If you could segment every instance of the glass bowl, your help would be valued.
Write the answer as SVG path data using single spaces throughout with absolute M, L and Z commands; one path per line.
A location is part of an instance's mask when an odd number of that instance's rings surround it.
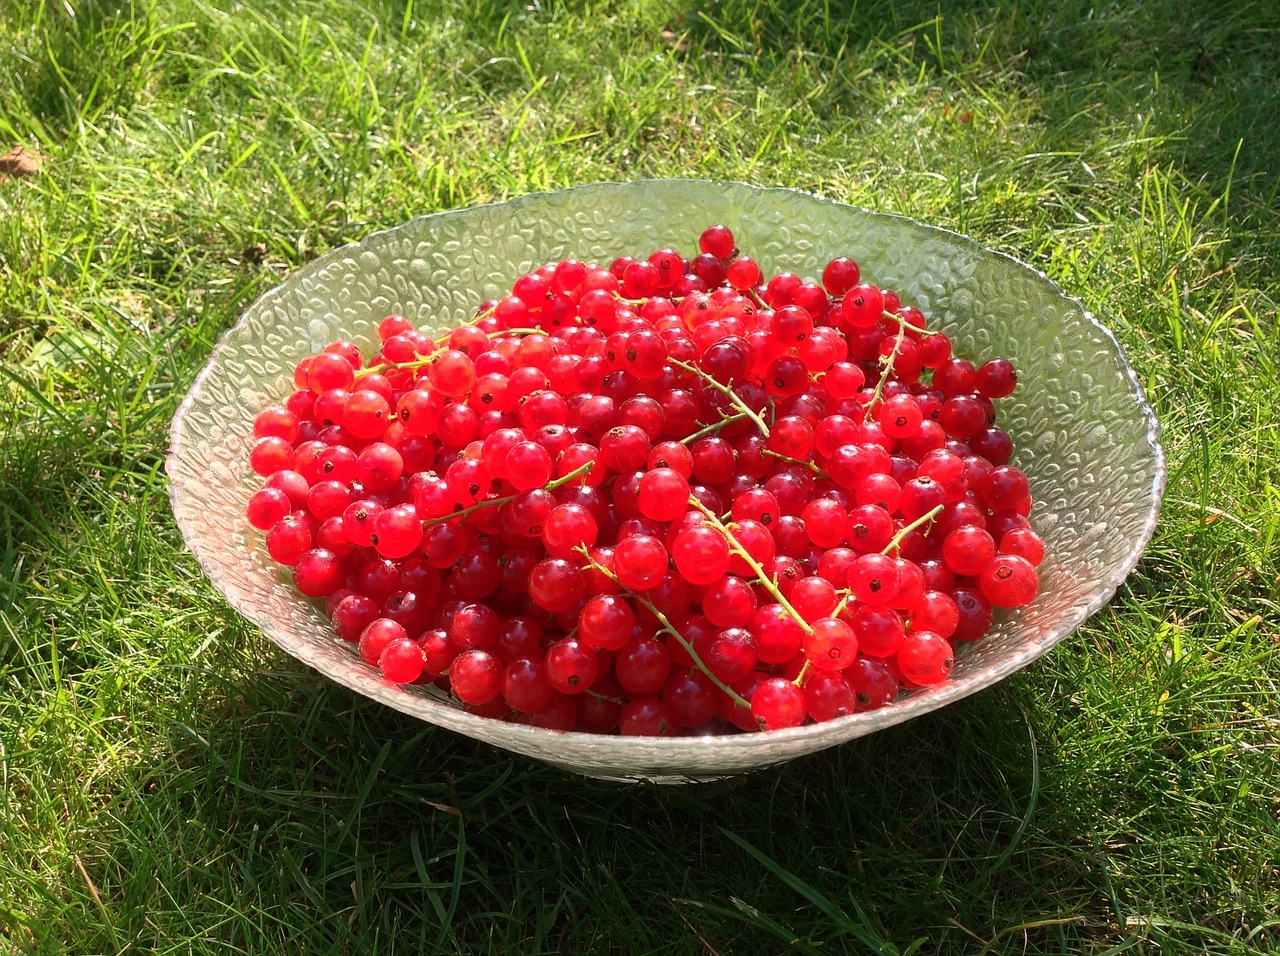
M 230 604 L 294 657 L 348 688 L 423 720 L 575 772 L 601 778 L 672 783 L 714 778 L 773 765 L 909 720 L 986 688 L 1044 654 L 1109 600 L 1136 563 L 1153 532 L 1166 475 L 1157 422 L 1113 334 L 1039 271 L 958 234 L 894 215 L 869 212 L 794 190 L 686 180 L 588 185 L 415 219 L 317 259 L 260 298 L 222 339 L 175 415 L 167 464 L 172 506 L 179 527 L 205 573 Z M 290 394 L 295 362 L 339 337 L 370 345 L 380 318 L 403 313 L 425 330 L 445 329 L 470 318 L 477 303 L 508 290 L 514 278 L 540 264 L 569 256 L 601 262 L 666 246 L 690 251 L 703 227 L 724 222 L 769 275 L 783 269 L 814 277 L 836 255 L 854 257 L 868 280 L 897 290 L 952 338 L 959 355 L 1013 358 L 1021 381 L 1014 395 L 999 402 L 1000 423 L 1016 441 L 1015 463 L 1027 472 L 1036 504 L 1031 518 L 1049 548 L 1036 601 L 999 621 L 987 638 L 961 648 L 950 682 L 910 694 L 882 709 L 772 733 L 670 738 L 612 737 L 550 731 L 467 714 L 434 687 L 402 687 L 386 681 L 333 633 L 321 607 L 299 596 L 244 518 L 245 502 L 260 484 L 247 465 L 254 414 Z

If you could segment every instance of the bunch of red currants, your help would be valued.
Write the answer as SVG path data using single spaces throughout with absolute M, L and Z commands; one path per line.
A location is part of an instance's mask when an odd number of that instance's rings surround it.
M 336 341 L 297 364 L 293 395 L 256 415 L 250 464 L 266 484 L 248 500 L 247 518 L 305 595 L 323 599 L 337 634 L 397 684 L 437 683 L 477 714 L 560 730 L 651 736 L 773 730 L 886 706 L 903 691 L 947 680 L 957 644 L 984 636 L 997 609 L 1018 608 L 1035 598 L 1044 545 L 1027 518 L 1032 504 L 1027 477 L 1009 462 L 1011 437 L 995 424 L 995 401 L 1015 391 L 1016 369 L 1002 357 L 975 364 L 953 355 L 951 341 L 893 292 L 862 281 L 858 263 L 841 257 L 827 263 L 818 283 L 784 271 L 766 279 L 724 225 L 704 230 L 692 260 L 671 249 L 597 266 L 566 258 L 517 278 L 508 296 L 480 304 L 475 321 L 434 337 L 397 314 L 379 323 L 380 352 L 367 358 L 349 341 Z

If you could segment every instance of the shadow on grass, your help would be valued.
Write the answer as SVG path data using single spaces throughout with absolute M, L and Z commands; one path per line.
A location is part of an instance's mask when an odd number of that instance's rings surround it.
M 925 718 L 784 766 L 704 785 L 669 788 L 619 785 L 581 779 L 399 715 L 288 664 L 281 673 L 207 673 L 173 714 L 172 750 L 120 788 L 137 797 L 104 810 L 81 854 L 96 891 L 113 902 L 117 936 L 157 945 L 189 918 L 172 901 L 209 900 L 222 913 L 217 939 L 250 952 L 282 927 L 291 927 L 287 945 L 311 952 L 361 951 L 395 939 L 408 951 L 647 951 L 706 947 L 728 951 L 765 951 L 798 939 L 801 951 L 878 942 L 905 948 L 916 938 L 958 945 L 968 938 L 957 926 L 985 935 L 1020 921 L 1027 889 L 1083 898 L 1088 854 L 1068 853 L 1035 825 L 1046 743 L 1033 739 L 1030 690 L 1018 679 Z M 50 907 L 48 926 L 56 927 L 60 903 Z

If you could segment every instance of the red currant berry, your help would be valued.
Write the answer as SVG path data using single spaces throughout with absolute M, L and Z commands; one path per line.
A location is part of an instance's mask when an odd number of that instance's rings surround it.
M 294 565 L 312 548 L 313 536 L 311 529 L 307 522 L 289 513 L 283 517 L 268 530 L 265 541 L 267 550 L 272 559 L 283 565 Z
M 275 488 L 265 487 L 250 497 L 246 510 L 246 515 L 251 525 L 260 530 L 269 529 L 293 510 L 293 506 L 288 494 Z
M 386 617 L 379 617 L 370 622 L 361 633 L 358 641 L 361 657 L 370 665 L 377 665 L 385 648 L 394 641 L 409 640 L 405 628 L 398 622 Z
M 849 667 L 856 658 L 859 644 L 854 629 L 845 621 L 828 617 L 815 621 L 812 626 L 813 630 L 803 639 L 802 646 L 806 658 L 815 668 L 825 671 L 838 671 Z
M 582 596 L 585 585 L 581 571 L 574 563 L 562 558 L 547 558 L 536 565 L 531 572 L 528 584 L 529 594 L 538 606 L 552 613 L 563 613 L 576 609 Z
M 804 692 L 791 681 L 778 677 L 772 677 L 761 681 L 751 698 L 751 714 L 760 730 L 775 730 L 798 726 L 802 723 L 807 715 Z
M 992 604 L 980 590 L 969 588 L 958 588 L 952 592 L 952 597 L 957 606 L 958 622 L 952 637 L 956 640 L 970 641 L 979 639 L 986 634 L 992 624 L 993 616 Z
M 759 607 L 749 628 L 756 639 L 757 652 L 762 663 L 773 665 L 784 664 L 793 659 L 800 653 L 805 632 L 797 621 L 780 604 L 770 603 Z
M 667 572 L 668 564 L 668 553 L 659 539 L 646 535 L 635 535 L 619 542 L 614 549 L 615 572 L 620 583 L 631 590 L 643 590 L 656 586 Z
M 720 694 L 716 686 L 706 675 L 699 671 L 688 670 L 672 674 L 664 686 L 661 699 L 668 706 L 672 718 L 680 727 L 695 728 L 708 723 L 718 712 Z
M 599 674 L 599 657 L 595 649 L 574 638 L 565 638 L 554 643 L 546 652 L 545 665 L 546 677 L 555 690 L 564 694 L 578 694 L 590 689 Z
M 848 681 L 839 672 L 817 671 L 809 676 L 804 685 L 806 708 L 815 721 L 821 722 L 852 714 L 858 709 L 856 696 Z
M 947 534 L 943 541 L 942 556 L 948 567 L 959 576 L 977 576 L 996 556 L 996 544 L 991 535 L 981 528 L 966 525 L 959 527 Z
M 1008 359 L 994 358 L 983 363 L 976 371 L 976 388 L 982 395 L 993 399 L 1006 397 L 1013 392 L 1017 384 L 1016 368 Z
M 448 668 L 451 688 L 456 696 L 466 704 L 476 706 L 487 704 L 501 695 L 505 678 L 505 669 L 497 656 L 482 649 L 472 648 L 461 652 L 453 659 Z
M 1004 608 L 1015 608 L 1024 606 L 1034 599 L 1039 589 L 1039 580 L 1035 567 L 1025 558 L 1015 555 L 1000 554 L 982 572 L 978 581 L 982 593 L 993 606 Z
M 827 292 L 833 296 L 843 296 L 860 281 L 860 269 L 857 261 L 844 257 L 839 257 L 828 262 L 822 273 L 822 283 Z
M 1018 527 L 1009 529 L 999 540 L 999 552 L 1008 555 L 1015 555 L 1023 558 L 1034 567 L 1039 566 L 1045 555 L 1045 544 L 1038 534 L 1029 528 Z
M 878 553 L 862 554 L 854 563 L 849 571 L 849 588 L 855 599 L 866 604 L 884 605 L 892 601 L 897 593 L 900 583 L 900 573 L 893 559 Z
M 293 567 L 293 576 L 295 585 L 304 594 L 311 597 L 324 597 L 341 587 L 345 576 L 341 562 L 334 553 L 323 549 L 312 549 L 301 556 Z
M 402 504 L 381 511 L 373 521 L 373 528 L 369 535 L 370 542 L 382 556 L 395 559 L 406 557 L 415 551 L 421 543 L 423 531 L 422 524 L 412 504 Z
M 633 695 L 656 694 L 668 680 L 671 669 L 671 655 L 664 643 L 651 637 L 640 637 L 631 639 L 614 657 L 614 674 L 623 688 Z
M 578 623 L 579 637 L 586 645 L 610 651 L 616 651 L 623 647 L 630 639 L 635 619 L 633 610 L 629 602 L 619 595 L 597 594 L 586 601 L 579 614 Z
M 895 661 L 905 679 L 918 686 L 928 686 L 945 681 L 950 674 L 954 663 L 954 653 L 949 642 L 935 633 L 927 631 L 915 631 L 905 636 L 895 655 Z
M 658 698 L 650 696 L 642 696 L 630 700 L 622 709 L 618 720 L 619 732 L 625 736 L 673 736 L 678 733 L 679 727 L 668 705 Z
M 389 642 L 383 649 L 377 660 L 377 665 L 388 680 L 400 684 L 409 684 L 417 680 L 423 672 L 425 664 L 423 652 L 419 644 L 406 636 Z
M 742 290 L 754 288 L 761 282 L 762 274 L 760 267 L 753 259 L 746 257 L 740 257 L 728 263 L 726 275 L 727 282 L 735 289 Z
M 731 575 L 725 575 L 708 585 L 703 594 L 701 602 L 705 616 L 719 628 L 737 628 L 749 626 L 756 613 L 758 601 L 755 590 L 744 579 Z
M 884 298 L 880 290 L 872 284 L 860 283 L 848 289 L 841 303 L 841 315 L 844 322 L 850 327 L 856 329 L 866 329 L 876 326 L 881 320 L 884 310 Z
M 652 520 L 664 522 L 675 520 L 688 509 L 689 484 L 685 476 L 671 468 L 657 468 L 644 473 L 639 485 L 638 502 L 641 513 Z
M 857 709 L 861 711 L 877 709 L 891 703 L 897 697 L 899 690 L 898 679 L 885 661 L 871 657 L 859 657 L 844 675 L 854 693 Z
M 534 713 L 542 710 L 550 705 L 556 693 L 547 676 L 545 664 L 540 658 L 527 657 L 514 660 L 508 664 L 504 673 L 501 693 L 506 702 L 512 709 L 524 713 Z

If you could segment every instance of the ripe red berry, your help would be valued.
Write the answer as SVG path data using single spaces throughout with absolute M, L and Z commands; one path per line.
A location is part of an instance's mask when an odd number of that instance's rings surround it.
M 556 691 L 571 695 L 585 692 L 594 684 L 599 672 L 599 658 L 595 649 L 584 642 L 573 638 L 565 638 L 551 645 L 546 652 L 545 671 L 547 679 Z
M 408 684 L 417 680 L 424 670 L 425 662 L 422 649 L 418 643 L 406 637 L 390 641 L 383 649 L 377 661 L 379 668 L 387 679 L 400 684 Z
M 839 257 L 828 262 L 822 273 L 822 282 L 827 292 L 834 296 L 842 296 L 860 281 L 860 269 L 858 263 L 851 259 L 844 257 Z
M 619 542 L 614 549 L 615 573 L 624 587 L 639 591 L 654 587 L 666 573 L 668 565 L 668 553 L 660 540 L 648 535 L 635 535 Z
M 530 574 L 528 583 L 529 595 L 541 608 L 553 613 L 562 613 L 576 608 L 581 597 L 585 586 L 581 572 L 573 562 L 562 558 L 548 558 L 535 566 Z
M 508 664 L 504 673 L 501 693 L 507 704 L 517 712 L 534 713 L 543 710 L 551 704 L 556 691 L 547 677 L 545 664 L 541 658 L 524 657 L 514 660 Z
M 618 722 L 620 733 L 625 736 L 673 736 L 678 732 L 679 726 L 676 722 L 670 708 L 660 699 L 650 696 L 640 696 L 631 700 L 622 708 Z
M 741 290 L 751 289 L 759 285 L 762 278 L 762 273 L 760 267 L 753 259 L 746 257 L 740 257 L 728 263 L 726 277 L 728 283 L 736 289 Z
M 450 683 L 454 694 L 466 704 L 477 706 L 489 703 L 501 695 L 505 677 L 505 669 L 497 656 L 487 651 L 472 647 L 458 654 L 449 665 Z
M 760 683 L 751 699 L 751 714 L 760 730 L 776 730 L 800 725 L 807 714 L 804 693 L 794 682 L 778 677 L 770 677 Z
M 979 392 L 989 398 L 1002 398 L 1012 393 L 1017 383 L 1016 369 L 1008 359 L 994 358 L 983 363 L 976 371 L 976 387 Z
M 840 671 L 850 666 L 856 658 L 858 650 L 858 640 L 853 628 L 843 620 L 827 617 L 814 622 L 812 632 L 806 635 L 802 643 L 804 653 L 807 660 L 821 671 Z
M 714 225 L 705 229 L 699 237 L 699 247 L 701 251 L 722 260 L 726 260 L 733 256 L 736 246 L 735 237 L 730 229 L 723 225 Z
M 996 559 L 982 571 L 978 581 L 982 593 L 993 606 L 1004 608 L 1017 608 L 1030 603 L 1039 591 L 1039 578 L 1034 566 L 1025 558 L 1015 555 L 996 555 Z
M 942 682 L 949 676 L 954 662 L 954 655 L 950 644 L 937 634 L 927 631 L 915 631 L 906 635 L 895 656 L 895 661 L 905 679 L 918 686 L 927 686 Z
M 631 695 L 641 695 L 657 693 L 668 679 L 671 669 L 671 655 L 664 643 L 651 637 L 634 638 L 618 651 L 614 659 L 614 673 L 621 686 Z
M 656 521 L 673 521 L 688 509 L 689 483 L 685 476 L 670 468 L 656 468 L 644 473 L 639 485 L 638 502 L 641 513 Z
M 619 650 L 630 639 L 635 618 L 633 609 L 628 600 L 618 595 L 606 594 L 597 594 L 588 599 L 579 613 L 578 622 L 579 635 L 584 644 L 610 651 Z

